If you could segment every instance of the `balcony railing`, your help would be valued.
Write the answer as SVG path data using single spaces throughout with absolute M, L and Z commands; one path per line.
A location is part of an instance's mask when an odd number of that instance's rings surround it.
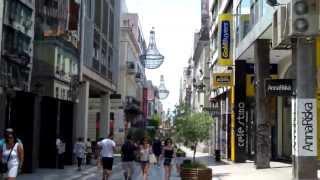
M 101 70 L 101 74 L 104 76 L 107 76 L 107 69 L 105 65 L 101 65 L 101 69 L 99 70 Z
M 112 81 L 113 75 L 112 71 L 108 70 L 108 77 L 107 75 L 108 80 Z
M 100 72 L 100 64 L 98 60 L 94 58 L 92 60 L 92 68 L 98 72 Z

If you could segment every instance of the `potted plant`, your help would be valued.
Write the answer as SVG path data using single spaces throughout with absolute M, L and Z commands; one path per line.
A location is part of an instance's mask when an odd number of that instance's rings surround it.
M 176 152 L 176 156 L 179 157 L 186 157 L 186 153 L 182 150 L 179 148 L 178 148 Z
M 191 145 L 193 152 L 193 160 L 185 160 L 181 167 L 181 171 L 180 175 L 182 180 L 192 179 L 205 180 L 212 180 L 212 170 L 205 165 L 195 160 L 195 156 L 197 149 L 197 145 L 202 142 L 209 140 L 210 136 L 210 130 L 213 120 L 208 113 L 201 112 L 199 113 L 187 113 L 183 116 L 179 116 L 176 120 L 176 134 L 179 139 L 184 139 L 186 145 Z

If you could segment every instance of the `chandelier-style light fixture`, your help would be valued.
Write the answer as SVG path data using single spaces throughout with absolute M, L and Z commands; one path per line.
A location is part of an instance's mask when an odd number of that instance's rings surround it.
M 150 69 L 155 69 L 159 68 L 162 64 L 164 60 L 164 56 L 160 54 L 159 50 L 157 48 L 155 39 L 155 35 L 154 26 L 150 32 L 149 42 L 147 50 L 144 53 L 140 58 L 141 58 L 145 68 Z
M 162 74 L 160 77 L 160 84 L 158 90 L 159 88 L 159 99 L 161 100 L 166 99 L 169 95 L 169 90 L 166 89 L 164 81 L 164 77 Z

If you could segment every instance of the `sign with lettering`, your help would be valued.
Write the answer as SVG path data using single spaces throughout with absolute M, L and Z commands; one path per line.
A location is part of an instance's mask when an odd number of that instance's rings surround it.
M 269 96 L 293 96 L 294 94 L 293 80 L 291 79 L 268 79 L 265 81 L 266 95 Z
M 247 154 L 246 150 L 247 144 L 247 117 L 246 90 L 246 86 L 245 82 L 246 74 L 245 70 L 246 68 L 246 62 L 242 60 L 237 60 L 235 63 L 235 76 L 234 99 L 232 120 L 234 123 L 234 145 L 231 145 L 235 148 L 233 149 L 235 156 L 233 160 L 236 162 L 244 162 L 247 158 Z
M 317 156 L 317 112 L 316 99 L 297 99 L 297 114 L 296 127 L 297 131 L 296 138 L 296 143 L 298 144 L 297 149 L 295 153 L 296 156 Z
M 224 13 L 226 14 L 221 14 L 219 17 L 219 41 L 219 46 L 218 56 L 219 54 L 218 64 L 224 66 L 230 66 L 233 64 L 232 57 L 231 40 L 231 36 L 232 18 L 233 18 L 232 14 L 228 13 Z
M 232 86 L 233 82 L 232 73 L 214 73 L 213 76 L 213 88 L 225 87 Z

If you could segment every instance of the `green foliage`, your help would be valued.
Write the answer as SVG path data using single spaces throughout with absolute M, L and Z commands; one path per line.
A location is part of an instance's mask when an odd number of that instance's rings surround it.
M 133 141 L 138 142 L 139 142 L 145 137 L 151 138 L 150 137 L 147 131 L 143 129 L 139 128 L 130 128 L 128 134 L 129 135 L 131 135 L 133 140 Z
M 161 121 L 161 118 L 159 114 L 154 114 L 150 120 L 149 121 L 149 126 L 154 126 L 156 130 L 157 129 L 158 129 L 159 126 Z
M 210 139 L 210 131 L 213 120 L 209 114 L 207 113 L 192 113 L 192 114 L 182 117 L 177 118 L 176 121 L 176 132 L 178 137 L 188 142 L 189 143 L 195 144 L 199 142 L 202 142 Z
M 176 140 L 184 143 L 185 144 L 192 146 L 194 151 L 194 160 L 195 158 L 196 148 L 198 144 L 198 143 L 203 142 L 209 140 L 210 136 L 210 130 L 212 126 L 213 120 L 211 116 L 208 113 L 202 112 L 198 113 L 187 113 L 181 116 L 178 116 L 175 121 L 176 129 Z

